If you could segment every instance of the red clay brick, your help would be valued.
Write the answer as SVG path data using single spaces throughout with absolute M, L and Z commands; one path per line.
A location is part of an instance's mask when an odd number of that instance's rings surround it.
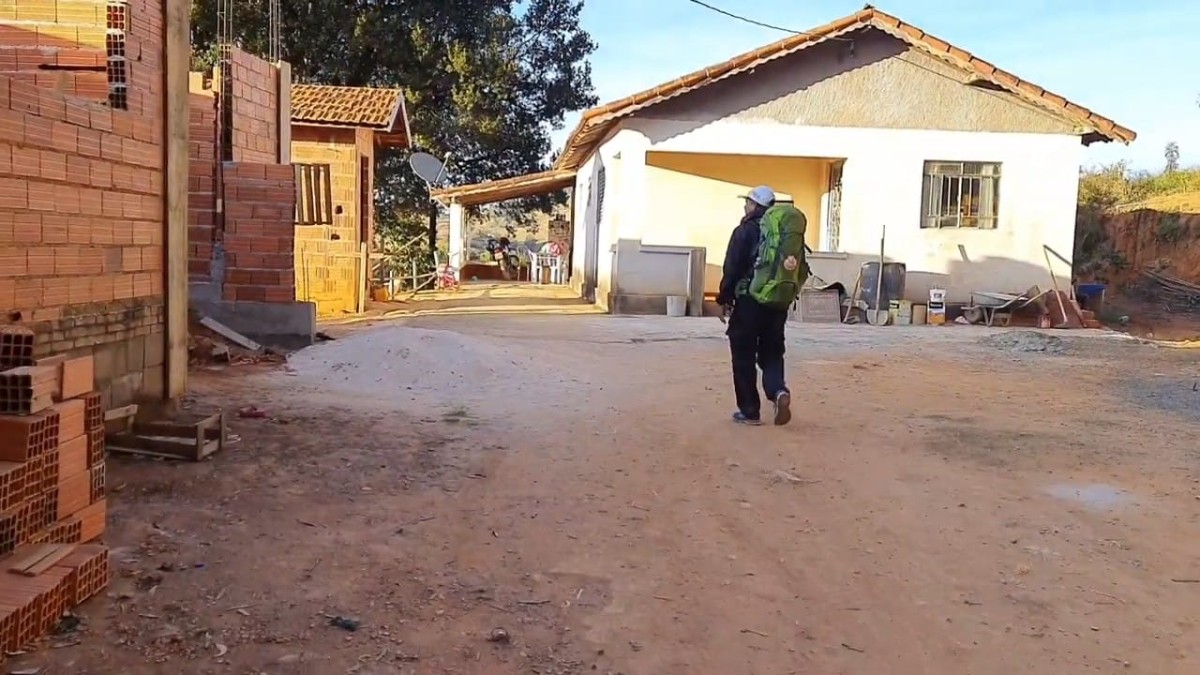
M 89 470 L 85 470 L 72 475 L 60 477 L 56 492 L 58 518 L 61 519 L 75 514 L 90 504 L 91 484 L 91 475 Z
M 71 439 L 84 436 L 87 430 L 86 423 L 86 402 L 80 399 L 59 402 L 51 409 L 59 415 L 59 439 Z
M 88 460 L 89 456 L 88 437 L 82 434 L 77 436 L 65 439 L 60 444 L 58 450 L 58 470 L 59 476 L 72 476 L 89 469 Z

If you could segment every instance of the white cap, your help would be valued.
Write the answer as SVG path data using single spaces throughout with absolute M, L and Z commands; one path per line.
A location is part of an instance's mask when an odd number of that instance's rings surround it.
M 776 197 L 772 189 L 766 186 L 758 186 L 742 197 L 748 199 L 761 206 L 768 207 L 775 201 Z

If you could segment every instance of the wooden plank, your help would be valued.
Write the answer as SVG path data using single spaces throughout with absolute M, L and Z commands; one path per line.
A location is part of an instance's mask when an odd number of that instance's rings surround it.
M 366 303 L 368 292 L 368 268 L 369 264 L 368 253 L 368 245 L 365 241 L 360 244 L 360 260 L 358 266 L 358 275 L 357 312 L 361 314 L 366 311 Z
M 139 407 L 136 403 L 106 411 L 104 417 L 104 421 L 112 421 L 130 418 L 136 416 Z
M 321 204 L 323 196 L 321 180 L 321 167 L 317 165 L 310 165 L 309 169 L 307 190 L 309 203 L 310 217 L 314 224 L 324 224 L 324 219 L 322 215 Z
M 323 165 L 324 169 L 322 182 L 324 195 L 324 202 L 322 206 L 323 210 L 321 214 L 322 220 L 322 224 L 333 224 L 333 209 L 332 190 L 331 169 L 331 165 Z
M 107 451 L 111 453 L 127 454 L 164 459 L 193 461 L 191 456 L 183 456 L 177 453 L 165 451 L 158 451 L 137 447 L 132 447 L 110 443 L 106 447 Z
M 132 432 L 141 435 L 173 436 L 187 438 L 194 436 L 198 429 L 203 429 L 206 434 L 205 440 L 216 440 L 217 429 L 210 429 L 202 427 L 198 424 L 185 424 L 157 421 L 152 422 L 135 423 Z
M 26 576 L 37 576 L 45 572 L 52 566 L 65 558 L 73 552 L 75 547 L 69 544 L 57 544 L 52 546 L 53 550 L 35 564 L 27 569 L 22 573 Z
M 163 134 L 163 161 L 165 168 L 163 195 L 165 223 L 165 263 L 163 267 L 165 295 L 165 330 L 163 335 L 166 357 L 163 366 L 163 392 L 145 392 L 158 395 L 165 400 L 172 400 L 185 394 L 188 369 L 188 304 L 189 300 L 188 237 L 189 148 L 188 141 L 190 111 L 189 72 L 191 59 L 190 24 L 191 4 L 186 0 L 166 0 L 162 5 L 161 17 L 164 35 L 162 85 L 165 94 Z
M 20 574 L 41 560 L 54 549 L 54 545 L 50 544 L 40 544 L 20 548 L 10 559 L 8 565 L 8 571 L 13 573 Z
M 307 220 L 304 213 L 303 194 L 303 166 L 299 164 L 293 164 L 294 178 L 294 184 L 296 192 L 296 206 L 295 221 L 297 225 L 307 225 Z
M 228 339 L 233 342 L 251 351 L 259 351 L 263 348 L 258 343 L 244 336 L 236 331 L 213 319 L 206 316 L 201 319 L 200 323 L 204 326 Z
M 196 447 L 194 440 L 170 436 L 148 436 L 129 433 L 113 434 L 109 443 L 131 448 L 137 448 L 169 453 L 179 457 L 188 458 L 194 456 Z

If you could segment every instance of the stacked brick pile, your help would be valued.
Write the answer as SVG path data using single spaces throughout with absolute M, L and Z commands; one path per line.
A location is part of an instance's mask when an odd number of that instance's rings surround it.
M 11 652 L 27 646 L 49 631 L 64 613 L 101 591 L 109 581 L 108 549 L 94 543 L 104 533 L 106 516 L 104 446 L 104 414 L 99 394 L 93 391 L 94 367 L 91 357 L 34 359 L 34 333 L 19 328 L 1 327 L 0 332 L 0 650 Z

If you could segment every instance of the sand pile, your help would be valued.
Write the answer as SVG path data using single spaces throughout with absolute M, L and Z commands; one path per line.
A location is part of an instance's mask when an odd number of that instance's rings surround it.
M 378 400 L 411 400 L 419 395 L 424 400 L 451 401 L 458 398 L 470 398 L 484 389 L 493 396 L 509 391 L 519 391 L 521 379 L 529 377 L 537 362 L 531 355 L 519 353 L 519 343 L 512 344 L 513 349 L 502 349 L 490 342 L 448 331 L 389 326 L 386 330 L 368 330 L 300 351 L 289 358 L 288 369 L 303 384 L 318 385 L 323 389 Z

